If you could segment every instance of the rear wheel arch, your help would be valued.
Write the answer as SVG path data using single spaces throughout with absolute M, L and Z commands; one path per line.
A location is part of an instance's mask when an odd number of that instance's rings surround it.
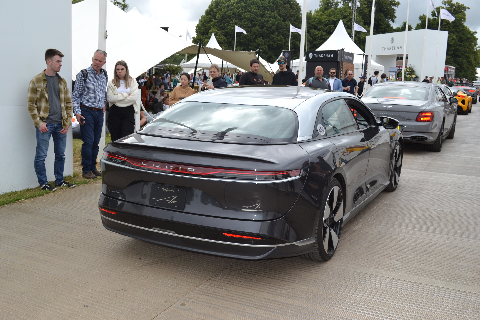
M 346 198 L 347 200 L 346 192 L 347 194 L 346 184 L 345 180 L 342 174 L 340 173 L 336 173 L 332 178 L 332 179 L 336 179 L 340 183 L 343 190 L 343 200 L 346 205 Z M 345 211 L 345 206 L 344 209 Z

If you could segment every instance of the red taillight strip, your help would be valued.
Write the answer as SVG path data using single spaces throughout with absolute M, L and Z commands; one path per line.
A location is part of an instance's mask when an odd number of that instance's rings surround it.
M 116 155 L 110 153 L 106 153 L 107 157 L 120 160 L 125 161 L 134 166 L 149 169 L 172 172 L 175 173 L 185 173 L 195 175 L 200 175 L 204 176 L 208 175 L 221 174 L 246 175 L 266 176 L 277 175 L 288 175 L 291 177 L 299 176 L 302 170 L 276 171 L 260 171 L 252 170 L 230 169 L 216 168 L 196 166 L 191 166 L 148 160 L 144 160 L 136 158 Z
M 432 112 L 420 112 L 417 117 L 416 120 L 418 122 L 432 122 L 434 117 L 434 113 Z
M 248 236 L 232 234 L 227 233 L 223 233 L 223 235 L 230 237 L 240 238 L 249 239 L 262 240 L 262 238 Z
M 116 214 L 116 212 L 102 208 L 99 209 L 101 210 L 108 213 L 112 214 Z

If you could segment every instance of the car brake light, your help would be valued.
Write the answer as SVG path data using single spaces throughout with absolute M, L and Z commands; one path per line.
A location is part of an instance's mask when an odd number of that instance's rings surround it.
M 475 90 L 469 90 L 469 92 L 475 92 Z
M 434 117 L 434 113 L 432 112 L 420 112 L 417 117 L 416 120 L 418 122 L 432 122 Z
M 170 173 L 187 174 L 197 176 L 213 176 L 219 178 L 237 178 L 257 180 L 276 180 L 301 176 L 301 169 L 280 171 L 260 171 L 254 170 L 232 169 L 209 167 L 197 166 L 163 162 L 150 160 L 145 160 L 132 157 L 118 155 L 110 153 L 106 153 L 107 159 L 112 162 L 127 165 L 133 167 Z
M 247 236 L 234 234 L 224 233 L 222 234 L 229 237 L 234 237 L 238 238 L 249 239 L 262 240 L 262 238 Z
M 99 209 L 101 210 L 108 213 L 112 214 L 116 214 L 116 212 L 102 208 Z

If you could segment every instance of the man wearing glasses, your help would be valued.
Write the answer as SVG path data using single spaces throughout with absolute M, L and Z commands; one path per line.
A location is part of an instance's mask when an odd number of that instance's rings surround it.
M 357 82 L 353 77 L 353 73 L 352 71 L 348 71 L 347 76 L 342 82 L 344 92 L 346 92 L 356 96 L 357 95 L 358 87 Z
M 287 68 L 286 59 L 284 56 L 280 56 L 277 62 L 279 67 L 279 72 L 274 75 L 272 84 L 275 85 L 287 85 L 296 86 L 297 82 L 296 78 L 294 74 L 291 70 Z
M 102 174 L 96 167 L 96 161 L 99 150 L 98 146 L 101 136 L 104 118 L 104 113 L 106 109 L 106 89 L 108 78 L 106 71 L 102 67 L 106 62 L 107 52 L 100 50 L 96 50 L 93 57 L 91 66 L 83 70 L 77 74 L 72 99 L 73 109 L 77 119 L 81 126 L 81 138 L 83 142 L 81 151 L 82 159 L 82 177 L 89 179 L 94 179 Z
M 331 68 L 329 72 L 329 80 L 328 78 L 329 86 L 330 90 L 335 91 L 342 92 L 343 90 L 342 83 L 340 79 L 336 78 L 336 70 L 335 68 Z

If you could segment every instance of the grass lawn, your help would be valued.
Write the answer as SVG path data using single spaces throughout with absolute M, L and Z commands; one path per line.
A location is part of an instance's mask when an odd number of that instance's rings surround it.
M 99 180 L 101 178 L 91 179 L 85 179 L 82 177 L 81 156 L 81 151 L 82 141 L 79 139 L 73 139 L 73 176 L 65 176 L 65 181 L 71 183 L 75 183 L 77 186 L 83 184 L 91 183 Z M 45 191 L 38 187 L 27 189 L 6 193 L 0 195 L 0 206 L 18 201 L 36 197 L 41 196 L 45 194 L 50 193 L 50 191 Z M 105 138 L 105 143 L 111 142 L 110 134 L 107 134 Z

